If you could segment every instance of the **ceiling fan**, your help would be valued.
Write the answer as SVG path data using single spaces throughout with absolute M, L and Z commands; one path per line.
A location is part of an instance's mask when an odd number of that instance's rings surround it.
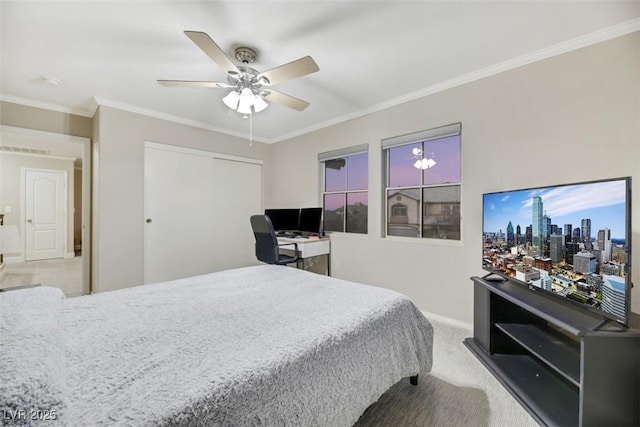
M 257 54 L 255 50 L 247 47 L 239 47 L 235 49 L 234 56 L 242 65 L 236 66 L 218 45 L 206 33 L 197 31 L 184 31 L 185 34 L 223 70 L 227 73 L 227 82 L 171 80 L 157 80 L 161 85 L 178 87 L 224 88 L 233 90 L 222 99 L 228 107 L 242 114 L 249 114 L 264 110 L 268 105 L 265 100 L 279 104 L 300 111 L 304 110 L 309 104 L 305 101 L 272 89 L 272 85 L 316 72 L 320 69 L 313 59 L 309 55 L 261 73 L 247 66 L 255 61 Z

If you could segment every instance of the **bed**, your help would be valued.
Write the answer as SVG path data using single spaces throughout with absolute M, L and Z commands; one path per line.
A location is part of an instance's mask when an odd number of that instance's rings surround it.
M 431 370 L 433 327 L 408 298 L 393 291 L 340 280 L 286 267 L 263 265 L 80 297 L 65 298 L 61 291 L 46 286 L 0 293 L 0 415 L 7 424 L 26 424 L 47 419 L 61 425 L 140 425 L 273 426 L 277 425 L 352 426 L 363 412 L 397 381 Z

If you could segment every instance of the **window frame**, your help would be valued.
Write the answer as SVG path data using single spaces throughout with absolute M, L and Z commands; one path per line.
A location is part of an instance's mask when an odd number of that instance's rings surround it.
M 422 241 L 456 243 L 462 243 L 462 229 L 463 225 L 462 216 L 462 192 L 463 182 L 462 159 L 462 124 L 461 122 L 382 140 L 381 148 L 384 167 L 382 177 L 382 190 L 384 201 L 383 205 L 382 226 L 382 238 L 406 239 L 418 242 Z M 423 149 L 426 142 L 458 135 L 460 146 L 459 150 L 460 172 L 459 182 L 450 182 L 434 184 L 425 184 L 424 175 L 421 173 L 420 184 L 390 187 L 390 149 L 398 147 L 421 143 Z M 435 237 L 424 237 L 424 222 L 425 206 L 429 201 L 425 200 L 424 192 L 430 188 L 438 188 L 441 187 L 458 187 L 459 196 L 459 222 L 458 226 L 459 238 L 451 239 Z M 394 191 L 405 191 L 408 190 L 415 190 L 419 191 L 418 212 L 418 236 L 406 236 L 389 234 L 390 212 L 389 192 Z M 446 204 L 451 206 L 451 202 Z
M 361 235 L 365 236 L 369 234 L 368 216 L 369 202 L 369 155 L 368 144 L 363 144 L 317 154 L 320 165 L 319 171 L 320 189 L 320 203 L 323 209 L 323 230 L 327 233 L 346 233 L 354 235 Z M 367 174 L 365 182 L 367 183 L 366 189 L 360 189 L 348 190 L 348 185 L 344 190 L 326 191 L 326 162 L 332 160 L 354 156 L 366 154 L 367 170 Z M 367 195 L 367 215 L 366 232 L 347 231 L 348 217 L 348 195 L 362 193 Z M 325 217 L 325 196 L 330 195 L 337 195 L 343 195 L 343 200 L 345 208 L 345 213 L 342 219 L 342 231 L 324 229 Z M 348 179 L 348 171 L 345 171 L 345 179 Z M 346 164 L 348 169 L 348 159 Z

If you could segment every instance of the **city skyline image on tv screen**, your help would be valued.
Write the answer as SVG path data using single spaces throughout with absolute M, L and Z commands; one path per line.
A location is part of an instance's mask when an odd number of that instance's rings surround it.
M 483 194 L 483 269 L 501 274 L 599 311 L 608 317 L 626 323 L 628 313 L 629 295 L 628 265 L 629 261 L 629 183 L 628 178 Z

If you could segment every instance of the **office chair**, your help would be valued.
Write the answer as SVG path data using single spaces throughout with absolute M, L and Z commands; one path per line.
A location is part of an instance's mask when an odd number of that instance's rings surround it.
M 289 243 L 283 243 L 279 244 L 271 221 L 269 217 L 265 215 L 252 215 L 250 220 L 255 239 L 255 253 L 258 260 L 268 264 L 283 265 L 294 263 L 298 264 L 302 259 L 299 255 L 297 243 L 293 242 Z M 279 248 L 283 246 L 294 246 L 294 256 L 284 255 L 279 252 Z

